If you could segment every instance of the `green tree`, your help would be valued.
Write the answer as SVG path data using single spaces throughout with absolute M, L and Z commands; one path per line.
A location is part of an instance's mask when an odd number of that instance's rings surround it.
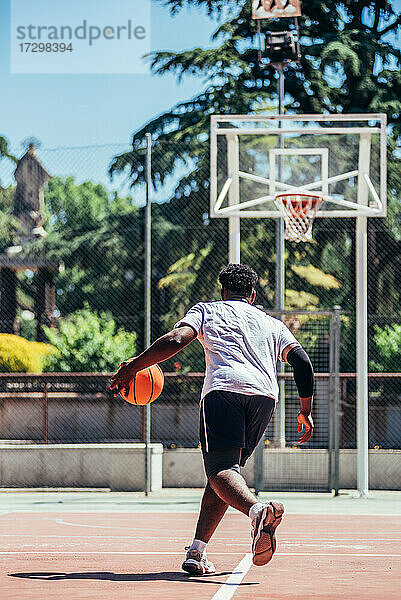
M 374 343 L 376 347 L 375 360 L 371 362 L 370 369 L 382 372 L 401 372 L 401 325 L 397 323 L 391 325 L 387 325 L 383 327 L 375 326 L 375 330 Z
M 17 164 L 18 160 L 11 152 L 10 153 L 8 140 L 4 137 L 0 135 L 0 160 L 4 158 L 8 159 Z
M 136 347 L 136 334 L 117 328 L 116 323 L 110 313 L 98 313 L 91 310 L 87 303 L 85 307 L 60 320 L 58 329 L 45 328 L 46 335 L 58 352 L 50 356 L 46 363 L 45 371 L 74 372 L 107 372 L 114 371 L 120 362 L 130 356 L 135 355 Z
M 3 188 L 0 180 L 0 252 L 4 248 L 17 242 L 18 230 L 18 221 L 12 215 L 12 203 L 14 191 L 14 187 Z M 4 137 L 0 136 L 0 160 L 7 160 L 16 163 L 18 162 L 15 156 L 10 153 L 8 142 Z
M 28 256 L 46 256 L 47 261 L 63 267 L 55 276 L 57 306 L 63 318 L 82 308 L 87 301 L 95 311 L 109 311 L 121 328 L 138 333 L 137 341 L 138 349 L 143 346 L 144 293 L 144 211 L 136 206 L 132 198 L 121 198 L 115 193 L 110 193 L 105 187 L 88 181 L 78 185 L 72 177 L 62 178 L 52 178 L 45 190 L 45 207 L 47 218 L 45 226 L 48 236 L 27 245 L 23 252 Z M 166 220 L 161 213 L 161 207 L 155 205 L 153 213 L 153 248 L 154 252 L 153 269 L 155 279 L 153 293 L 166 299 L 170 295 L 166 290 L 158 291 L 156 284 L 161 275 L 165 273 L 172 259 L 179 259 L 182 248 L 177 248 L 166 254 L 166 248 L 173 246 L 171 240 L 182 229 L 181 225 Z M 22 289 L 20 295 L 23 306 L 32 310 L 32 301 L 35 278 L 31 272 L 27 275 L 21 274 Z M 155 313 L 154 336 L 162 332 Z
M 64 269 L 56 275 L 55 282 L 57 290 L 57 305 L 63 317 L 83 307 L 87 301 L 93 309 L 99 311 L 109 310 L 112 314 L 120 318 L 119 324 L 128 329 L 136 330 L 139 325 L 141 313 L 139 299 L 142 282 L 143 260 L 141 255 L 142 231 L 143 227 L 138 209 L 134 206 L 131 198 L 121 198 L 115 193 L 110 193 L 104 186 L 95 184 L 89 181 L 77 185 L 72 177 L 51 179 L 45 191 L 45 204 L 47 216 L 45 227 L 48 233 L 46 238 L 30 244 L 24 249 L 27 254 L 45 254 L 48 261 L 64 265 Z M 34 278 L 30 282 L 34 286 Z
M 19 221 L 12 214 L 14 187 L 9 187 L 7 188 L 0 188 L 0 252 L 7 247 L 18 243 Z
M 149 131 L 154 139 L 153 166 L 154 185 L 160 185 L 181 169 L 185 174 L 178 183 L 163 211 L 167 219 L 183 229 L 176 232 L 178 245 L 198 256 L 201 248 L 212 247 L 187 288 L 187 302 L 202 298 L 214 286 L 216 270 L 226 262 L 227 235 L 226 224 L 218 219 L 207 221 L 204 216 L 208 211 L 209 169 L 208 137 L 210 114 L 250 114 L 271 106 L 276 94 L 276 77 L 273 67 L 261 68 L 257 60 L 256 23 L 251 18 L 251 1 L 230 2 L 215 0 L 163 0 L 173 14 L 195 4 L 221 21 L 214 35 L 218 47 L 177 52 L 156 52 L 149 57 L 154 74 L 175 73 L 179 79 L 188 74 L 202 76 L 207 83 L 204 91 L 194 98 L 180 103 L 148 123 L 133 134 L 132 150 L 115 158 L 110 173 L 129 170 L 133 185 L 143 181 L 144 165 L 144 134 Z M 400 310 L 399 294 L 394 290 L 391 307 L 387 301 L 381 304 L 376 290 L 396 268 L 401 252 L 400 202 L 401 179 L 397 151 L 399 147 L 401 99 L 400 50 L 389 41 L 389 34 L 396 35 L 401 24 L 394 2 L 357 0 L 350 2 L 312 0 L 303 4 L 304 17 L 301 21 L 302 58 L 300 64 L 289 66 L 286 73 L 286 110 L 298 113 L 387 112 L 391 129 L 389 156 L 389 219 L 370 219 L 369 236 L 377 242 L 371 246 L 369 310 Z M 317 294 L 323 306 L 339 303 L 345 308 L 354 309 L 354 224 L 352 219 L 346 219 L 330 231 L 324 223 L 316 222 L 316 243 L 292 249 L 288 262 L 305 267 L 311 265 L 335 276 L 341 283 L 340 288 L 325 289 L 315 285 L 291 269 L 287 269 L 287 284 L 289 288 Z M 271 305 L 274 294 L 274 231 L 271 224 L 261 226 L 256 220 L 244 226 L 243 259 L 251 262 L 261 275 L 259 298 L 266 306 Z M 283 20 L 261 22 L 264 28 L 279 30 L 283 28 Z

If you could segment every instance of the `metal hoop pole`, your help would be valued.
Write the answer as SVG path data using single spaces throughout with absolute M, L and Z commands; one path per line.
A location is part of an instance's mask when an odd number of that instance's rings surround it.
M 281 215 L 276 221 L 276 311 L 284 310 L 285 306 L 285 225 L 283 217 Z M 285 381 L 282 377 L 279 381 L 279 394 L 280 400 L 278 408 L 279 424 L 278 430 L 280 447 L 284 449 L 286 444 L 285 427 Z M 283 115 L 284 95 L 285 91 L 284 86 L 285 81 L 283 63 L 275 65 L 278 75 L 278 107 L 279 115 Z M 282 182 L 282 158 L 278 155 L 278 180 Z M 279 148 L 284 148 L 284 139 L 282 135 L 279 135 Z M 284 364 L 280 362 L 278 366 L 279 373 L 284 373 Z M 279 129 L 283 128 L 281 119 L 278 124 Z
M 356 315 L 356 368 L 357 376 L 356 380 L 357 396 L 357 488 L 359 497 L 367 497 L 369 490 L 369 449 L 368 426 L 368 326 L 367 287 L 367 216 L 357 216 L 356 221 L 356 303 L 357 308 Z M 359 170 L 361 177 L 361 182 L 358 191 L 358 204 L 368 205 L 368 188 L 363 174 L 369 172 L 371 149 L 371 140 L 369 132 L 360 136 Z
M 151 157 L 152 147 L 151 134 L 145 134 L 146 140 L 146 170 L 145 174 L 146 182 L 146 198 L 145 221 L 145 291 L 144 295 L 145 307 L 144 342 L 145 349 L 150 346 L 151 338 L 151 277 L 152 273 L 151 260 L 151 238 L 152 234 L 151 225 L 151 198 L 150 194 L 151 182 Z M 151 451 L 150 447 L 151 437 L 151 407 L 148 403 L 145 408 L 145 494 L 148 495 L 151 490 Z

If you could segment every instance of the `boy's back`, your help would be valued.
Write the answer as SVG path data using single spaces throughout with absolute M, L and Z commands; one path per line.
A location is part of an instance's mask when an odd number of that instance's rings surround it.
M 298 342 L 285 325 L 247 302 L 239 300 L 226 300 L 206 303 L 199 303 L 192 307 L 176 325 L 188 324 L 195 329 L 198 338 L 205 350 L 206 371 L 202 397 L 212 390 L 232 391 L 245 394 L 263 394 L 278 400 L 278 388 L 276 374 L 276 363 L 285 347 L 291 344 L 299 346 Z

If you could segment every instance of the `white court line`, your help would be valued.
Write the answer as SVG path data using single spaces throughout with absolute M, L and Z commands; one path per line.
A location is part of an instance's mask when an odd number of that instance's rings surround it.
M 235 568 L 233 572 L 215 594 L 211 600 L 230 600 L 233 596 L 241 582 L 249 570 L 252 565 L 252 554 L 250 553 L 245 555 Z
M 37 555 L 41 554 L 50 555 L 95 555 L 99 554 L 106 555 L 145 555 L 162 556 L 167 555 L 180 556 L 183 552 L 133 551 L 99 551 L 95 550 L 91 551 L 53 551 L 49 550 L 31 551 L 0 551 L 0 555 Z M 305 557 L 359 557 L 382 558 L 401 558 L 401 554 L 393 554 L 385 553 L 381 554 L 375 553 L 320 553 L 278 552 L 274 555 L 278 558 L 285 556 L 288 557 L 296 557 L 300 556 Z M 242 555 L 244 552 L 213 552 L 210 556 L 219 555 Z
M 57 524 L 66 525 L 74 527 L 94 528 L 103 529 L 115 529 L 127 531 L 128 530 L 132 530 L 136 532 L 139 531 L 151 531 L 160 532 L 160 528 L 149 528 L 127 527 L 116 526 L 104 525 L 94 525 L 74 523 L 68 522 L 58 518 L 54 520 Z M 175 530 L 176 533 L 184 533 L 188 535 L 188 531 L 190 531 L 190 529 L 186 530 Z M 126 514 L 124 513 L 118 513 L 121 514 Z
M 163 515 L 199 515 L 199 510 L 184 510 L 180 512 L 176 510 L 157 510 L 157 505 L 152 505 L 150 510 L 147 506 L 144 510 L 138 509 L 133 505 L 129 510 L 118 510 L 106 511 L 104 507 L 95 506 L 96 502 L 89 506 L 84 504 L 74 503 L 73 507 L 69 506 L 65 501 L 58 501 L 56 510 L 50 511 L 54 513 L 82 514 L 105 515 L 124 515 L 122 516 L 158 514 L 158 516 Z M 401 510 L 395 513 L 355 512 L 323 512 L 317 511 L 301 512 L 287 508 L 286 515 L 297 516 L 332 517 L 346 517 L 369 518 L 373 517 L 394 518 L 401 518 Z M 38 515 L 45 514 L 49 516 L 51 513 L 46 512 L 46 503 L 39 507 L 33 504 L 31 504 L 8 510 L 0 511 L 0 516 L 8 514 L 21 514 Z M 235 510 L 230 507 L 228 514 L 238 514 Z M 50 503 L 55 510 L 56 501 Z M 117 506 L 111 503 L 112 507 Z
M 92 534 L 29 534 L 23 533 L 19 534 L 5 533 L 0 533 L 0 538 L 14 537 L 21 538 L 46 538 L 75 539 L 101 539 L 106 538 L 117 539 L 148 540 L 154 540 L 169 541 L 176 540 L 180 542 L 187 539 L 189 535 L 172 537 L 171 533 L 165 532 L 166 536 L 160 535 L 156 536 L 140 535 L 131 535 Z M 304 542 L 301 536 L 289 538 L 280 537 L 280 544 L 289 545 L 301 545 L 312 546 L 316 545 L 323 546 L 326 544 L 335 544 L 348 542 L 351 548 L 355 544 L 371 542 L 373 546 L 372 538 L 337 538 L 334 533 L 333 536 L 324 537 L 308 542 Z M 238 545 L 249 544 L 248 538 L 218 537 L 213 538 L 214 541 L 223 541 L 231 545 Z M 401 542 L 401 538 L 389 538 L 375 537 L 374 544 L 376 547 L 378 542 Z M 138 529 L 138 531 L 148 531 L 145 529 Z
M 60 518 L 54 519 L 57 524 L 65 525 L 73 527 L 121 530 L 125 531 L 130 530 L 137 532 L 142 531 L 152 531 L 159 532 L 157 538 L 163 537 L 164 532 L 160 532 L 160 528 L 123 527 L 120 526 L 106 525 L 82 524 L 65 521 Z M 355 540 L 355 537 L 342 538 L 338 538 L 337 535 L 345 535 L 341 532 L 337 532 L 330 535 L 322 536 L 318 536 L 318 540 L 329 540 L 334 539 L 340 541 L 349 541 L 354 542 L 365 541 L 369 541 L 369 539 L 363 538 Z M 243 541 L 239 538 L 233 538 L 228 536 L 226 537 L 214 537 L 213 540 L 234 541 Z M 185 533 L 187 537 L 189 530 L 179 530 L 175 529 L 173 533 Z M 381 532 L 381 535 L 393 535 L 401 532 Z M 286 534 L 292 536 L 296 539 L 299 539 L 299 534 L 290 534 Z M 372 531 L 371 535 L 376 535 L 376 531 Z M 385 541 L 385 538 L 377 538 Z M 118 513 L 122 515 L 126 513 Z M 169 532 L 165 532 L 169 535 Z M 175 537 L 181 537 L 180 535 Z M 399 541 L 397 539 L 393 541 Z
M 96 554 L 109 555 L 107 554 L 116 555 L 149 555 L 158 556 L 169 555 L 178 556 L 182 555 L 182 552 L 176 552 L 140 551 L 127 551 L 123 550 L 119 551 L 95 551 L 97 550 L 89 551 L 53 551 L 49 550 L 31 551 L 26 551 L 22 550 L 20 551 L 0 551 L 0 555 L 19 555 L 24 554 L 35 555 L 39 554 L 64 555 L 89 555 Z M 213 555 L 243 555 L 243 552 L 213 552 Z

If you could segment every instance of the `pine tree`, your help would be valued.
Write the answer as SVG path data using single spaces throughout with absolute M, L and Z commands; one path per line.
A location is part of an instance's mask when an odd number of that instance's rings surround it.
M 174 13 L 187 6 L 198 6 L 221 21 L 213 37 L 219 42 L 218 48 L 196 49 L 180 52 L 158 52 L 151 55 L 151 64 L 154 74 L 175 73 L 179 79 L 188 74 L 203 77 L 206 83 L 204 91 L 194 98 L 178 104 L 134 133 L 131 152 L 118 156 L 112 164 L 111 173 L 130 168 L 133 184 L 143 181 L 144 134 L 149 131 L 154 139 L 153 176 L 155 185 L 161 184 L 180 169 L 187 171 L 162 209 L 162 214 L 177 226 L 184 226 L 181 240 L 184 247 L 195 253 L 211 244 L 211 249 L 200 263 L 192 288 L 198 298 L 210 291 L 210 273 L 216 274 L 216 268 L 226 260 L 226 225 L 220 219 L 208 221 L 209 155 L 207 139 L 211 114 L 250 114 L 276 103 L 276 76 L 273 67 L 261 68 L 257 58 L 256 23 L 251 18 L 251 0 L 230 1 L 216 0 L 164 0 L 164 4 Z M 401 185 L 397 155 L 401 132 L 401 53 L 389 40 L 389 34 L 396 35 L 401 25 L 401 17 L 396 15 L 393 1 L 311 0 L 303 3 L 303 17 L 301 21 L 301 63 L 289 65 L 286 74 L 286 110 L 299 113 L 387 112 L 391 132 L 389 159 L 389 219 L 370 219 L 369 236 L 376 241 L 371 246 L 371 281 L 375 290 L 384 282 L 382 265 L 390 272 L 401 257 L 400 191 Z M 262 291 L 262 303 L 271 301 L 274 285 L 274 231 L 270 225 L 265 225 L 262 235 L 257 222 L 246 222 L 246 244 L 254 249 L 252 256 L 253 264 L 260 265 L 262 277 L 267 283 Z M 313 255 L 315 266 L 321 266 L 320 261 L 329 266 L 333 261 L 326 249 L 329 242 L 341 252 L 353 237 L 353 220 L 345 219 L 339 236 L 333 240 L 327 239 L 327 228 L 319 224 L 316 229 L 318 248 L 303 248 L 298 253 L 298 259 L 306 261 Z M 344 272 L 343 291 L 329 295 L 327 302 L 340 301 L 344 305 L 353 297 L 352 274 Z M 370 296 L 370 311 L 390 310 L 389 305 L 380 306 L 377 293 Z M 262 21 L 262 27 L 271 30 L 283 30 L 283 20 Z M 289 284 L 301 284 L 308 291 L 307 282 L 289 271 Z M 394 291 L 393 307 L 399 307 L 401 297 Z

